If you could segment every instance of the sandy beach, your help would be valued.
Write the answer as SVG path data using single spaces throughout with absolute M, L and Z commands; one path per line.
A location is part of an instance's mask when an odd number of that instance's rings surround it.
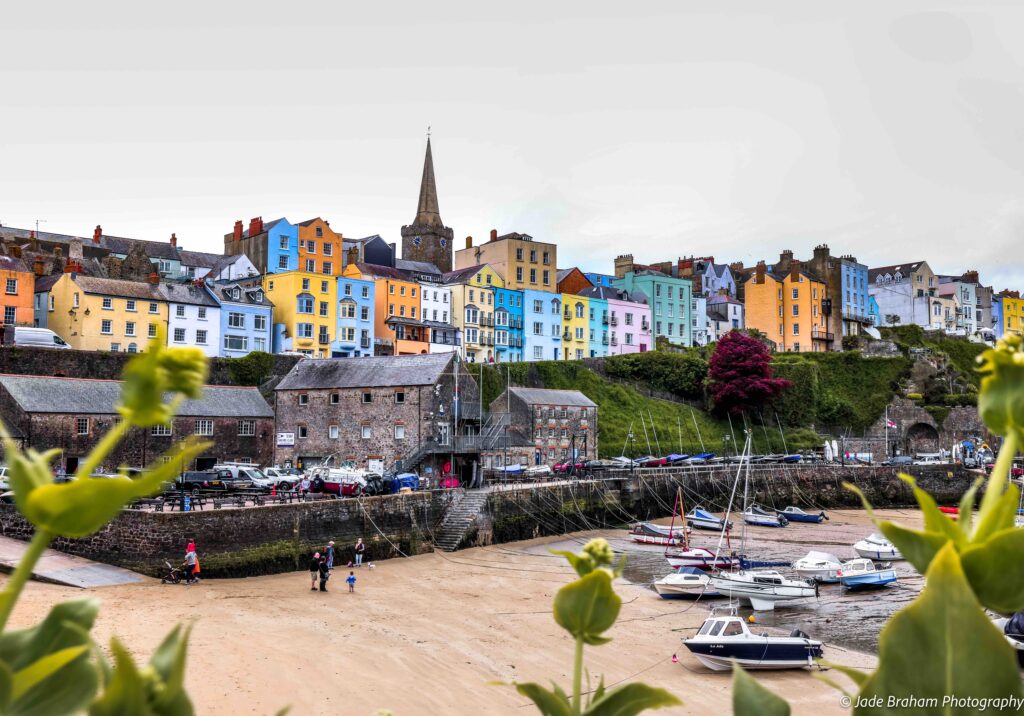
M 547 553 L 553 543 L 573 549 L 595 534 L 623 543 L 624 531 L 607 531 L 391 560 L 359 570 L 355 595 L 347 593 L 344 570 L 337 569 L 326 594 L 310 591 L 307 572 L 234 580 L 208 580 L 197 586 L 162 585 L 155 579 L 136 585 L 80 590 L 30 582 L 11 623 L 19 627 L 40 618 L 55 602 L 92 595 L 103 603 L 94 635 L 104 644 L 115 632 L 142 661 L 178 621 L 193 621 L 187 685 L 199 712 L 271 714 L 289 704 L 294 714 L 370 714 L 388 708 L 398 716 L 417 714 L 533 714 L 513 688 L 491 685 L 490 681 L 555 681 L 567 688 L 571 683 L 572 642 L 550 617 L 553 594 L 573 576 L 565 561 Z M 729 675 L 706 671 L 679 643 L 707 616 L 708 604 L 660 600 L 648 587 L 621 582 L 616 587 L 625 602 L 610 644 L 586 649 L 587 667 L 592 675 L 604 674 L 607 684 L 637 679 L 668 689 L 684 700 L 685 706 L 656 713 L 691 714 L 730 710 Z M 838 693 L 805 670 L 759 674 L 762 683 L 789 698 L 794 714 L 843 714 Z M 834 512 L 831 525 L 863 537 L 872 530 L 863 512 Z M 837 647 L 826 649 L 827 657 L 841 663 L 871 667 L 874 657 Z M 902 522 L 918 522 L 914 513 L 900 512 Z

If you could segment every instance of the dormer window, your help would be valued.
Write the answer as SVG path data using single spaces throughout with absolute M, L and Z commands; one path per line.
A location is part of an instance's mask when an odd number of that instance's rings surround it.
M 255 294 L 255 301 L 258 303 L 262 303 L 263 299 L 263 292 L 261 291 L 256 291 Z
M 235 287 L 232 291 L 232 298 L 235 300 L 239 300 L 241 295 L 241 290 L 237 287 Z

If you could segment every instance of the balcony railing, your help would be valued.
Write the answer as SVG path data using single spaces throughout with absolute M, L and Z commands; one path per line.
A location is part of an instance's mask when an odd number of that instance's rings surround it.
M 834 334 L 830 332 L 823 331 L 816 329 L 812 329 L 811 336 L 812 339 L 815 340 L 834 341 Z
M 572 339 L 572 335 L 570 331 L 565 331 L 562 336 L 563 341 L 568 341 Z
M 613 327 L 618 325 L 618 318 L 614 315 L 610 317 L 610 323 Z
M 481 314 L 479 324 L 485 326 L 494 326 L 494 319 L 492 315 L 486 315 Z
M 617 338 L 613 336 L 611 339 L 611 345 L 613 346 L 617 346 L 618 344 Z
M 609 322 L 609 318 L 606 314 L 602 316 L 602 323 L 606 326 Z
M 604 345 L 608 345 L 609 341 L 609 340 L 608 336 L 603 336 L 602 339 L 602 344 Z

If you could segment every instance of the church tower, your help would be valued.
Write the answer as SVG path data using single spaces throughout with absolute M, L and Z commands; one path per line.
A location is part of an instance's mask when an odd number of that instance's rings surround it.
M 402 244 L 402 256 L 404 260 L 421 261 L 433 263 L 443 272 L 452 271 L 452 255 L 453 229 L 444 226 L 439 211 L 430 140 L 428 136 L 416 218 L 412 223 L 401 228 Z

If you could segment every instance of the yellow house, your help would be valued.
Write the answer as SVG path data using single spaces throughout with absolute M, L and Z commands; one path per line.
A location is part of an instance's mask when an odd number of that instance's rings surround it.
M 810 274 L 801 270 L 797 262 L 793 262 L 789 272 L 783 275 L 767 270 L 764 262 L 760 262 L 754 272 L 745 284 L 745 324 L 747 328 L 758 330 L 774 343 L 777 350 L 792 352 L 825 352 L 834 337 L 827 330 L 824 302 L 827 297 L 825 284 Z
M 519 290 L 526 289 L 553 292 L 557 292 L 557 248 L 555 244 L 536 241 L 529 235 L 514 232 L 500 236 L 492 229 L 489 241 L 476 247 L 472 246 L 472 237 L 466 238 L 466 248 L 455 252 L 455 270 L 484 265 L 490 265 L 504 280 L 504 288 Z
M 284 332 L 279 345 L 275 345 L 275 351 L 293 351 L 320 358 L 330 357 L 332 341 L 335 337 L 337 324 L 336 297 L 336 278 L 320 273 L 310 273 L 302 271 L 266 274 L 263 278 L 263 290 L 274 306 L 273 324 L 283 326 Z
M 589 297 L 574 294 L 562 293 L 561 297 L 563 309 L 563 333 L 562 337 L 563 357 L 567 360 L 579 360 L 589 355 L 589 332 L 590 328 L 589 309 Z
M 1024 335 L 1024 299 L 1020 298 L 1019 291 L 1005 291 L 995 297 L 995 301 L 997 305 L 996 318 L 998 322 L 994 332 L 998 338 L 1008 335 Z
M 150 338 L 155 338 L 160 324 L 166 329 L 168 320 L 168 304 L 158 284 L 91 277 L 66 272 L 51 288 L 47 326 L 75 349 L 95 351 L 136 352 L 143 349 Z
M 474 265 L 443 274 L 443 283 L 450 286 L 452 291 L 452 311 L 453 323 L 462 336 L 461 349 L 463 357 L 469 362 L 492 362 L 494 358 L 494 288 L 504 288 L 505 284 L 499 273 L 490 265 Z

